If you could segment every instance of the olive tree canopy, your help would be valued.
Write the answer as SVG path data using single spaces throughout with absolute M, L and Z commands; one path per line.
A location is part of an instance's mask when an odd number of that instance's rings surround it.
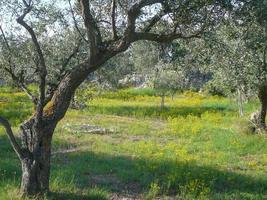
M 12 80 L 29 95 L 36 108 L 32 116 L 20 126 L 22 146 L 16 140 L 7 119 L 0 118 L 0 123 L 6 128 L 10 141 L 22 164 L 22 173 L 21 192 L 27 195 L 49 191 L 50 162 L 52 137 L 57 124 L 64 116 L 76 89 L 88 76 L 116 55 L 127 50 L 132 43 L 142 40 L 152 41 L 161 43 L 168 42 L 178 39 L 188 39 L 201 36 L 205 32 L 215 27 L 232 9 L 232 4 L 236 6 L 233 1 L 217 0 L 117 0 L 79 0 L 75 1 L 21 0 L 2 0 L 0 4 L 1 26 L 1 56 L 0 65 L 2 70 L 9 74 Z M 32 80 L 38 84 L 38 95 L 35 94 L 27 87 L 27 83 Z

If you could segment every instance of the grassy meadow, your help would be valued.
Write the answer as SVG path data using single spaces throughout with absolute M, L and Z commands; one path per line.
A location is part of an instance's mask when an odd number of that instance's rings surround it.
M 93 199 L 97 200 L 114 199 L 142 199 L 146 200 L 159 199 L 196 200 L 200 199 L 221 200 L 256 200 L 267 199 L 267 135 L 250 134 L 247 128 L 247 119 L 250 113 L 258 108 L 257 102 L 250 102 L 245 105 L 246 116 L 242 118 L 238 117 L 237 107 L 234 101 L 226 98 L 190 92 L 175 95 L 173 100 L 170 96 L 166 98 L 166 105 L 164 109 L 159 108 L 161 100 L 152 89 L 129 89 L 115 92 L 107 92 L 96 95 L 91 99 L 86 101 L 86 107 L 81 110 L 69 110 L 66 116 L 59 124 L 54 135 L 51 176 L 51 193 L 44 198 L 53 200 L 72 200 Z M 20 181 L 20 164 L 10 145 L 4 130 L 0 128 L 0 200 L 20 199 L 18 193 Z M 0 88 L 0 115 L 9 119 L 17 133 L 19 123 L 31 115 L 32 107 L 25 95 L 11 88 Z M 111 130 L 105 134 L 86 134 L 76 128 L 85 125 L 97 125 Z M 88 94 L 92 91 L 83 91 Z

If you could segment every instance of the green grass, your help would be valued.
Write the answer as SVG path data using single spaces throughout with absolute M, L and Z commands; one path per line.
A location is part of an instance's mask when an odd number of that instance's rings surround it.
M 87 107 L 83 111 L 70 110 L 65 118 L 59 124 L 54 135 L 51 180 L 51 193 L 45 199 L 78 199 L 109 199 L 116 196 L 120 199 L 124 197 L 146 199 L 154 199 L 158 197 L 162 199 L 174 198 L 179 199 L 216 199 L 220 200 L 267 199 L 267 137 L 263 135 L 246 134 L 243 132 L 247 116 L 243 118 L 238 117 L 236 105 L 231 101 L 225 98 L 188 92 L 176 95 L 174 99 L 167 97 L 165 110 L 160 110 L 160 98 L 155 95 L 154 91 L 136 90 L 130 89 L 111 93 L 96 95 L 93 100 L 86 102 Z M 3 129 L 0 130 L 0 199 L 19 199 L 18 191 L 21 172 L 19 162 L 11 148 Z M 16 129 L 18 123 L 31 114 L 31 106 L 24 96 L 17 98 L 21 93 L 11 92 L 0 88 L 0 114 L 9 118 Z M 85 124 L 98 125 L 114 131 L 105 135 L 87 134 L 68 130 L 64 128 L 66 124 L 75 126 Z M 257 103 L 251 102 L 245 108 L 247 115 L 258 107 Z

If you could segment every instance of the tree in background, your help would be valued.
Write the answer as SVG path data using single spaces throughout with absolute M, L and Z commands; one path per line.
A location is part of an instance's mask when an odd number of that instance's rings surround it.
M 243 111 L 242 106 L 244 99 L 243 95 L 252 95 L 248 93 L 253 92 L 259 99 L 261 106 L 259 111 L 254 118 L 253 122 L 256 127 L 260 129 L 266 129 L 266 123 L 265 123 L 267 104 L 267 73 L 266 56 L 267 46 L 266 39 L 267 35 L 266 28 L 266 24 L 262 23 L 265 19 L 264 15 L 260 13 L 267 8 L 266 4 L 263 2 L 256 1 L 247 3 L 242 9 L 235 13 L 234 17 L 232 19 L 228 20 L 217 29 L 214 35 L 209 35 L 206 45 L 204 42 L 200 43 L 199 47 L 204 49 L 202 53 L 203 57 L 209 61 L 205 63 L 206 70 L 210 70 L 213 74 L 213 82 L 220 88 L 226 88 L 231 92 L 236 92 L 238 97 L 239 109 L 240 114 L 243 115 Z
M 266 121 L 265 123 L 267 108 L 267 61 L 266 63 L 267 55 L 267 39 L 266 41 L 267 35 L 267 1 L 256 0 L 247 4 L 241 11 L 241 15 L 244 15 L 243 20 L 243 25 L 247 27 L 246 33 L 244 38 L 246 42 L 246 47 L 250 50 L 251 56 L 251 60 L 255 67 L 253 72 L 255 72 L 255 78 L 251 81 L 255 84 L 258 97 L 261 105 L 258 114 L 258 125 L 260 129 L 266 129 Z
M 169 63 L 163 63 L 161 60 L 155 67 L 156 69 L 153 75 L 152 81 L 153 87 L 161 98 L 161 109 L 162 111 L 165 105 L 165 98 L 167 94 L 171 94 L 173 96 L 177 91 L 181 91 L 185 89 L 187 85 L 188 81 L 181 70 L 174 70 L 174 68 L 173 64 Z

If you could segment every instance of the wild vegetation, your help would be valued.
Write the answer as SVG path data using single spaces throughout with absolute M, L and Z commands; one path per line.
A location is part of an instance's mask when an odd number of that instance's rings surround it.
M 238 114 L 238 108 L 233 100 L 227 98 L 200 93 L 190 92 L 176 94 L 174 98 L 166 97 L 166 104 L 164 110 L 160 110 L 160 99 L 153 90 L 143 89 L 128 89 L 115 92 L 104 92 L 100 94 L 95 94 L 94 100 L 87 100 L 85 109 L 79 110 L 69 110 L 66 117 L 60 123 L 56 130 L 52 153 L 51 193 L 46 199 L 123 199 L 123 197 L 145 199 L 165 198 L 186 199 L 267 199 L 267 145 L 266 136 L 254 134 L 243 128 L 247 126 L 246 117 L 240 118 Z M 20 195 L 18 189 L 21 173 L 18 160 L 10 147 L 3 129 L 1 129 L 0 139 L 0 199 L 19 199 Z M 17 127 L 20 121 L 31 115 L 31 105 L 26 96 L 9 88 L 1 88 L 0 98 L 1 104 L 0 114 L 11 120 L 13 127 Z M 88 134 L 74 127 L 88 124 L 95 125 L 107 128 L 110 132 L 103 134 Z M 247 115 L 258 107 L 258 103 L 252 101 L 245 105 L 245 114 Z M 93 90 L 87 93 L 95 93 Z
M 266 199 L 266 166 L 267 62 L 267 0 L 81 0 L 0 0 L 0 119 L 2 144 L 1 151 L 3 166 L 1 194 L 4 199 L 22 198 L 75 199 L 124 199 L 127 195 L 131 198 L 148 199 L 162 198 L 191 199 Z M 19 175 L 21 180 L 19 192 L 15 192 L 18 185 Z M 19 160 L 9 151 L 11 147 Z M 20 160 L 21 172 L 17 169 Z

